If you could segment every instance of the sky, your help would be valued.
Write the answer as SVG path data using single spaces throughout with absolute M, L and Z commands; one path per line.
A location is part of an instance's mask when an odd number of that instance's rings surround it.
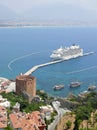
M 12 10 L 16 13 L 22 13 L 27 11 L 31 8 L 40 6 L 51 5 L 56 3 L 64 5 L 66 4 L 79 6 L 92 12 L 96 12 L 97 14 L 97 0 L 0 0 L 0 5 L 2 5 L 6 6 Z
M 12 19 L 16 18 L 20 20 L 21 19 L 31 20 L 38 21 L 46 21 L 51 22 L 49 21 L 57 22 L 55 21 L 62 22 L 67 21 L 65 20 L 72 22 L 70 21 L 89 22 L 97 22 L 97 0 L 0 0 L 0 19 Z

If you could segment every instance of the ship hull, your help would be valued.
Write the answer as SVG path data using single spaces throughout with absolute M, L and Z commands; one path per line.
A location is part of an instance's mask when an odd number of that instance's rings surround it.
M 79 57 L 83 56 L 83 54 L 78 54 L 80 55 L 74 55 L 66 57 L 65 56 L 61 57 L 59 57 L 49 56 L 53 59 L 51 60 L 67 60 Z
M 53 51 L 53 53 L 49 56 L 54 60 L 62 60 L 60 59 L 64 60 L 68 60 L 73 58 L 77 58 L 78 57 L 83 56 L 83 49 L 78 46 L 80 45 L 71 45 L 73 46 L 63 48 L 61 47 L 58 49 Z

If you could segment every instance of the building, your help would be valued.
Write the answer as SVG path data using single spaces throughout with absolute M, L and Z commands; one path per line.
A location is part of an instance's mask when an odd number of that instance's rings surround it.
M 16 103 L 13 107 L 13 112 L 19 112 L 20 110 L 20 103 L 16 102 Z
M 41 113 L 39 111 L 35 111 L 30 114 L 20 113 L 22 112 L 17 113 L 13 113 L 9 115 L 10 120 L 10 124 L 13 129 L 14 130 L 45 130 L 46 126 L 44 119 L 43 120 Z
M 40 108 L 40 112 L 46 114 L 44 115 L 47 120 L 50 120 L 51 119 L 51 115 L 54 111 L 53 107 L 50 105 L 46 105 L 48 106 L 42 106 L 38 108 Z
M 0 106 L 8 108 L 10 108 L 10 102 L 6 100 L 8 99 L 4 98 L 0 95 Z
M 0 107 L 0 130 L 4 130 L 7 126 L 7 111 L 5 107 L 1 106 Z
M 16 79 L 16 94 L 21 95 L 22 94 L 29 102 L 29 104 L 36 95 L 36 78 L 34 76 L 28 75 L 19 75 Z

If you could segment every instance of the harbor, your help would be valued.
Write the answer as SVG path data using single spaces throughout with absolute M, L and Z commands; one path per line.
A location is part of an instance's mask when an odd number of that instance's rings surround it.
M 33 67 L 25 73 L 23 74 L 26 75 L 30 75 L 31 74 L 39 68 L 50 65 L 62 62 L 70 59 L 59 59 L 61 60 L 57 60 L 49 62 L 43 64 L 37 65 Z M 90 53 L 85 53 L 81 56 L 79 57 L 86 56 L 87 56 L 91 54 L 94 54 L 94 52 L 88 52 Z

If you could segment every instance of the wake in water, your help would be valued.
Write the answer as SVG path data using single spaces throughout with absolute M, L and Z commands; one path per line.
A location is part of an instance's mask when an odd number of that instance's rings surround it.
M 97 66 L 93 66 L 89 67 L 82 69 L 69 72 L 65 73 L 68 74 L 72 74 L 81 72 L 89 70 L 96 68 L 97 68 Z
M 25 55 L 15 58 L 8 63 L 8 66 L 9 70 L 13 71 L 12 70 L 11 65 L 15 62 L 21 59 L 28 57 L 32 55 L 38 54 L 44 52 L 48 52 L 46 51 L 41 51 L 43 52 L 38 52 L 32 53 Z M 50 51 L 52 50 L 47 50 Z

